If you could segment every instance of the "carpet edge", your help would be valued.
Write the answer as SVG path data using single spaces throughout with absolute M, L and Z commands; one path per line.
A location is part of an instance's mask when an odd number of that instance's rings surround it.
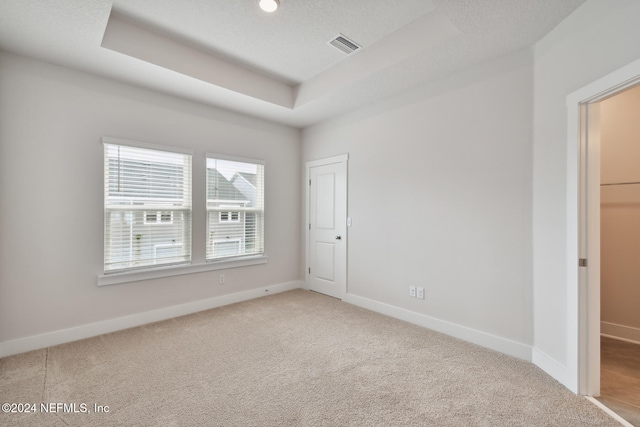
M 79 340 L 164 320 L 223 306 L 300 288 L 304 288 L 304 281 L 297 280 L 214 297 L 116 318 L 26 337 L 0 342 L 0 358 Z
M 347 294 L 343 301 L 354 305 L 411 323 L 484 347 L 521 359 L 532 362 L 532 346 L 467 327 L 388 304 L 351 294 Z

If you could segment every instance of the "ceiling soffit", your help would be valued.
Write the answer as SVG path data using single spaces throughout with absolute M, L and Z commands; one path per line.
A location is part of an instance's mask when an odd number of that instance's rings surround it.
M 139 21 L 114 9 L 110 15 L 101 45 L 104 48 L 147 62 L 228 90 L 289 109 L 304 105 L 335 91 L 343 89 L 351 84 L 443 42 L 458 34 L 457 30 L 445 16 L 434 10 L 392 33 L 387 37 L 350 55 L 344 55 L 341 61 L 299 84 L 275 76 L 233 58 L 229 58 L 220 53 L 212 51 L 147 23 Z

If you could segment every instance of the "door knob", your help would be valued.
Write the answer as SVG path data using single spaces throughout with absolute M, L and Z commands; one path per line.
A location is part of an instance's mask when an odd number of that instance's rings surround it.
M 336 235 L 336 240 L 341 240 L 342 237 L 339 235 L 337 237 Z

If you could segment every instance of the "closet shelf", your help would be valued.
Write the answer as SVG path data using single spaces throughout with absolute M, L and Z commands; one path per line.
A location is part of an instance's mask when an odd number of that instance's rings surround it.
M 640 183 L 640 182 L 625 182 L 623 183 L 609 183 L 599 184 L 602 186 L 609 186 L 626 185 L 639 185 Z

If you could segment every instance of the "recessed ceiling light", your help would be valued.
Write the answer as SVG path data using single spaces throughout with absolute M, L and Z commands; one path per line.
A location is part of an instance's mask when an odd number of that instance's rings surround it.
M 279 1 L 277 0 L 260 0 L 259 3 L 260 8 L 264 11 L 270 13 L 276 11 L 279 5 Z

